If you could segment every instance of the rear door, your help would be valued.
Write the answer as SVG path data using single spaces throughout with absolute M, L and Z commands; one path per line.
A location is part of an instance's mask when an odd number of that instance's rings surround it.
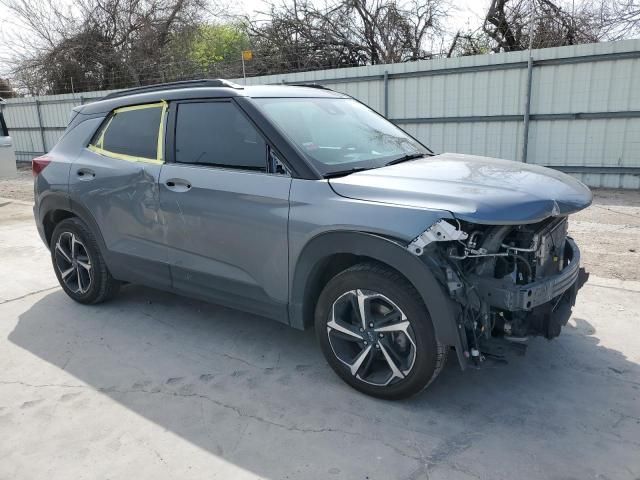
M 9 178 L 16 175 L 16 161 L 14 148 L 12 140 L 9 134 L 5 120 L 2 111 L 0 111 L 0 178 Z
M 276 167 L 275 155 L 265 138 L 233 100 L 222 100 L 181 102 L 172 106 L 170 130 L 176 134 L 171 143 L 175 161 L 163 165 L 160 181 L 160 203 L 166 223 L 167 244 L 174 288 L 180 291 L 275 318 L 287 323 L 286 311 L 288 288 L 288 254 L 287 231 L 291 178 L 282 167 Z M 268 158 L 273 161 L 274 166 L 268 166 Z
M 71 199 L 76 208 L 87 210 L 98 226 L 106 245 L 109 268 L 116 278 L 163 288 L 170 287 L 170 278 L 166 248 L 163 243 L 164 230 L 159 209 L 158 181 L 164 157 L 164 130 L 167 107 L 165 102 L 117 108 L 107 116 L 87 147 L 74 162 L 70 170 L 69 187 Z

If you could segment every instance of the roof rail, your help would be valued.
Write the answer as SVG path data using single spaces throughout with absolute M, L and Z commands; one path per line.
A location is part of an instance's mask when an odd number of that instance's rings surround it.
M 327 87 L 320 84 L 314 83 L 285 83 L 285 85 L 290 86 L 300 87 L 304 87 L 320 89 L 333 91 L 333 90 Z
M 243 87 L 232 82 L 222 79 L 202 79 L 198 80 L 192 80 L 180 81 L 137 87 L 111 93 L 102 98 L 102 100 L 117 98 L 135 94 L 152 92 L 166 90 L 171 90 L 185 88 L 210 87 L 225 87 L 229 88 L 242 89 Z

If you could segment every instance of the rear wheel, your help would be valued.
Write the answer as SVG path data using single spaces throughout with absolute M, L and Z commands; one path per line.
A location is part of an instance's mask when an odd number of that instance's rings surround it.
M 344 381 L 363 393 L 382 398 L 393 399 L 405 398 L 426 388 L 438 375 L 445 363 L 447 349 L 436 341 L 430 317 L 418 293 L 406 279 L 396 272 L 383 266 L 370 263 L 363 263 L 347 269 L 330 280 L 319 297 L 315 318 L 315 328 L 323 352 L 329 364 Z
M 119 282 L 112 277 L 107 268 L 94 236 L 85 224 L 79 218 L 69 218 L 60 222 L 53 231 L 50 248 L 53 266 L 59 282 L 64 291 L 75 301 L 86 304 L 100 303 L 113 297 L 119 289 Z

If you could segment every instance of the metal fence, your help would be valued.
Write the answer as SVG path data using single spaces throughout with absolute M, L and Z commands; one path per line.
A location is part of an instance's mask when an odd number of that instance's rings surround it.
M 247 78 L 245 84 L 296 83 L 317 83 L 354 96 L 386 116 L 436 151 L 460 152 L 516 160 L 553 167 L 572 174 L 593 187 L 640 188 L 640 40 L 625 41 L 534 50 L 508 53 L 286 74 Z M 19 160 L 27 160 L 51 148 L 64 130 L 70 109 L 74 106 L 97 99 L 109 92 L 103 92 L 11 99 L 4 107 L 5 117 L 14 138 Z M 240 84 L 246 80 L 234 79 Z

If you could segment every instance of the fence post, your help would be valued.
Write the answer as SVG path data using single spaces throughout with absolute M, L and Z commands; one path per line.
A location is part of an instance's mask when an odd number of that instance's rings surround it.
M 389 83 L 388 72 L 386 69 L 384 72 L 384 116 L 388 118 L 388 87 Z
M 525 97 L 524 114 L 523 136 L 522 159 L 522 163 L 527 163 L 528 151 L 529 128 L 530 120 L 531 91 L 532 87 L 532 78 L 533 60 L 530 54 L 527 65 L 527 77 Z
M 532 52 L 533 46 L 533 32 L 536 20 L 535 3 L 531 2 L 530 6 L 529 35 L 527 70 L 527 81 L 526 86 L 524 111 L 523 126 L 523 136 L 522 159 L 522 163 L 527 163 L 530 114 L 532 80 L 533 60 L 533 56 Z
M 38 120 L 38 126 L 40 133 L 42 143 L 42 147 L 43 153 L 46 153 L 47 151 L 45 135 L 40 105 L 40 101 L 36 98 L 35 103 L 37 112 Z

